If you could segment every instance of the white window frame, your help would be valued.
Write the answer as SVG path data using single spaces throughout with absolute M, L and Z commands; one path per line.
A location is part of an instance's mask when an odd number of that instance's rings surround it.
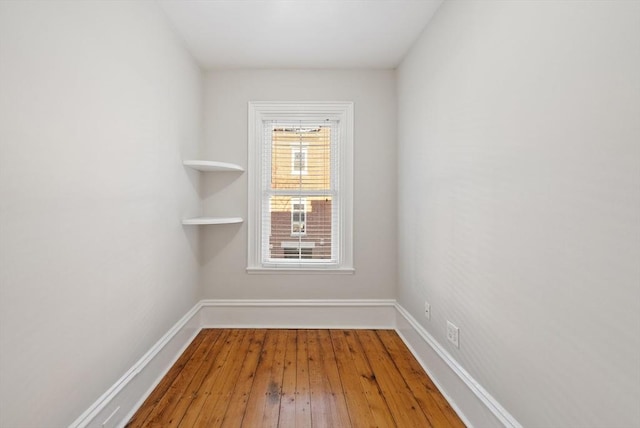
M 247 219 L 248 229 L 248 273 L 345 273 L 349 274 L 354 273 L 353 258 L 353 149 L 354 143 L 353 120 L 353 102 L 303 102 L 262 101 L 248 103 L 248 215 Z M 341 136 L 338 151 L 339 160 L 338 164 L 339 190 L 337 199 L 339 208 L 337 234 L 338 241 L 337 260 L 333 263 L 320 263 L 301 260 L 295 263 L 263 264 L 262 259 L 262 173 L 264 152 L 263 135 L 264 120 L 325 120 L 338 121 Z

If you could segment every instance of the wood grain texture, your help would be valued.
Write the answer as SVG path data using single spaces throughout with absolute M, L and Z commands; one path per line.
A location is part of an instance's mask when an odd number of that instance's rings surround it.
M 204 329 L 198 335 L 129 422 L 126 427 L 176 426 L 181 427 L 337 427 L 465 427 L 461 421 L 395 332 L 391 330 L 265 330 L 243 329 Z

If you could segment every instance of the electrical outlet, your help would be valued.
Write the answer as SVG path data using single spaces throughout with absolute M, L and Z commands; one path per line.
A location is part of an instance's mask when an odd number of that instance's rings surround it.
M 459 328 L 453 324 L 449 321 L 447 321 L 447 339 L 457 348 L 459 348 Z
M 431 316 L 430 305 L 429 303 L 425 301 L 424 304 L 424 314 L 426 319 L 429 320 Z

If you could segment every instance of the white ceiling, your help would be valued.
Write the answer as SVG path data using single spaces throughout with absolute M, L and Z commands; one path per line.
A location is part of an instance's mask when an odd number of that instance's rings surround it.
M 157 0 L 160 5 L 196 59 L 205 69 L 236 68 L 395 68 L 426 25 L 443 0 Z

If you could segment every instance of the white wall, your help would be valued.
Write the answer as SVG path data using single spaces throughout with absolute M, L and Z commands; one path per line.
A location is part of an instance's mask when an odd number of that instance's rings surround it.
M 132 366 L 197 301 L 198 293 L 197 230 L 180 226 L 182 214 L 198 210 L 197 176 L 186 173 L 180 159 L 197 154 L 200 135 L 202 82 L 199 69 L 173 37 L 156 5 L 151 2 L 1 1 L 0 6 L 0 427 L 67 426 Z
M 454 357 L 525 427 L 628 427 L 640 424 L 640 87 L 640 3 L 617 1 L 597 2 L 575 1 L 446 1 L 401 66 L 398 73 L 399 139 L 399 300 Z M 444 334 L 447 318 L 460 328 L 460 350 L 449 345 Z M 428 323 L 421 314 L 425 298 L 432 304 L 432 319 Z
M 317 101 L 353 101 L 355 122 L 354 251 L 355 275 L 250 275 L 246 274 L 247 242 L 247 224 L 201 227 L 201 253 L 203 294 L 204 298 L 301 299 L 326 298 L 389 298 L 395 295 L 396 273 L 396 217 L 395 76 L 393 70 L 361 71 L 284 70 L 262 71 L 232 70 L 209 72 L 205 79 L 205 146 L 203 152 L 208 158 L 232 162 L 247 167 L 247 101 L 287 101 L 294 100 Z M 247 173 L 240 175 L 206 175 L 202 182 L 204 210 L 207 214 L 247 216 Z

